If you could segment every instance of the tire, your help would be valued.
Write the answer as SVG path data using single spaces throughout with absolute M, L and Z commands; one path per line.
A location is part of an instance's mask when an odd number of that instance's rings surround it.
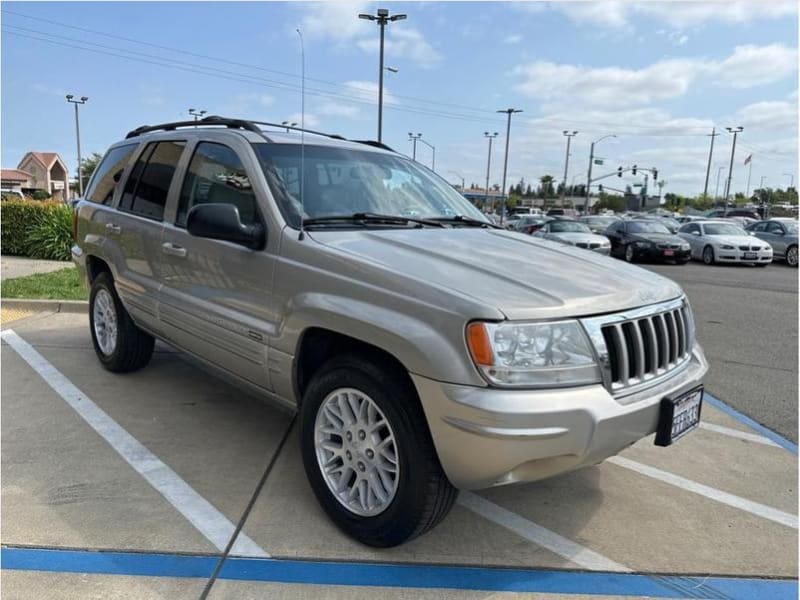
M 713 247 L 709 246 L 704 246 L 702 257 L 704 264 L 709 265 L 714 265 L 716 261 L 715 259 Z
M 624 259 L 629 263 L 635 263 L 635 252 L 634 248 L 632 244 L 625 245 L 624 255 Z
M 304 394 L 300 411 L 300 442 L 305 471 L 319 503 L 334 523 L 348 535 L 365 544 L 376 547 L 392 547 L 414 538 L 434 527 L 449 513 L 458 493 L 445 476 L 438 459 L 421 406 L 411 382 L 391 363 L 367 360 L 358 355 L 343 355 L 329 361 L 312 378 Z M 361 430 L 353 417 L 360 410 L 347 412 L 337 401 L 348 401 L 357 403 L 372 402 L 374 422 L 384 419 L 384 424 L 374 428 L 367 439 L 361 437 Z M 369 491 L 366 503 L 362 503 L 361 482 L 357 470 L 373 475 L 381 484 L 382 502 L 373 491 L 373 507 L 369 506 Z M 344 488 L 360 489 L 350 505 L 332 490 L 344 480 Z M 385 456 L 394 456 L 394 475 L 383 473 L 389 479 L 378 477 L 377 465 L 382 464 L 391 470 L 392 462 Z M 334 464 L 332 475 L 323 475 L 322 465 L 326 461 Z M 329 417 L 338 406 L 340 419 Z M 390 435 L 394 443 L 385 444 Z M 337 427 L 339 419 L 345 424 Z
M 93 344 L 96 354 L 103 367 L 110 371 L 121 373 L 135 371 L 145 366 L 151 358 L 154 347 L 154 338 L 137 327 L 132 320 L 122 304 L 116 292 L 111 275 L 103 271 L 93 280 L 90 294 L 89 307 L 90 330 Z
M 798 267 L 798 245 L 794 245 L 787 248 L 786 255 L 785 254 L 787 264 L 792 267 Z

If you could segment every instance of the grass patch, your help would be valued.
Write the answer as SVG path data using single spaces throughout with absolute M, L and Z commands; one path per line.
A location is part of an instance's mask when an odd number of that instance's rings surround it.
M 53 272 L 35 274 L 23 277 L 8 279 L 2 282 L 0 289 L 0 295 L 4 298 L 77 300 L 88 300 L 88 292 L 84 283 L 80 278 L 78 270 L 72 266 Z

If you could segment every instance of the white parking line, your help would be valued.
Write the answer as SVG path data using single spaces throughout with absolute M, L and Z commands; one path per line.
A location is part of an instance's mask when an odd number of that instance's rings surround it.
M 619 572 L 632 572 L 631 569 L 537 524 L 490 501 L 474 493 L 464 491 L 459 494 L 457 502 L 464 507 L 493 522 L 509 530 L 527 540 L 571 561 L 572 563 L 589 570 Z
M 798 517 L 771 507 L 736 496 L 653 467 L 618 456 L 610 458 L 606 461 L 621 467 L 626 468 L 655 479 L 730 506 L 798 530 Z
M 761 444 L 778 448 L 782 448 L 780 445 L 763 436 L 709 423 L 705 422 L 701 422 L 700 427 L 707 430 L 732 437 Z
M 82 392 L 29 344 L 12 330 L 5 330 L 0 333 L 3 340 L 40 375 L 45 382 L 87 422 L 98 434 L 106 440 L 117 453 L 141 475 L 179 512 L 186 518 L 219 550 L 223 552 L 235 529 L 235 525 L 184 481 L 169 467 L 139 442 Z M 269 557 L 266 552 L 244 534 L 240 533 L 231 551 L 232 554 L 254 557 Z

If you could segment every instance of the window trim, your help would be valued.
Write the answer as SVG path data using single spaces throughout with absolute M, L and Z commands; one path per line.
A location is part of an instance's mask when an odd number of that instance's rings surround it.
M 254 211 L 256 217 L 255 222 L 261 225 L 266 230 L 266 222 L 262 213 L 260 205 L 251 174 L 248 171 L 242 156 L 236 149 L 229 144 L 220 141 L 205 139 L 198 139 L 193 145 L 191 149 L 191 153 L 186 163 L 177 192 L 175 211 L 171 222 L 164 222 L 182 231 L 187 231 L 186 224 L 179 224 L 178 219 L 181 208 L 181 201 L 185 184 L 198 149 L 202 144 L 211 144 L 225 147 L 235 154 L 247 176 L 251 183 L 251 189 L 253 193 Z M 188 213 L 194 205 L 193 204 L 186 212 L 188 218 Z M 210 241 L 223 241 L 221 240 L 209 240 Z
M 184 139 L 156 139 L 149 141 L 144 141 L 142 148 L 137 155 L 125 179 L 125 185 L 120 193 L 119 199 L 116 204 L 116 209 L 125 214 L 145 219 L 153 222 L 164 223 L 169 200 L 170 192 L 177 174 L 179 165 L 188 145 L 188 140 Z M 149 154 L 142 170 L 138 177 L 132 192 L 134 202 L 140 184 L 142 175 L 144 174 L 159 143 L 174 143 L 183 144 L 183 149 L 181 155 L 176 162 L 170 185 L 167 189 L 167 195 L 160 219 L 140 213 L 122 206 L 121 202 L 129 179 L 132 174 L 132 170 L 152 145 L 153 149 Z

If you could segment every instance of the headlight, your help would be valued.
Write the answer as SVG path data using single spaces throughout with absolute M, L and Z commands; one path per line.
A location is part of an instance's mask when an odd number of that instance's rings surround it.
M 683 251 L 689 250 L 690 249 L 690 245 L 687 243 L 685 244 L 681 244 L 680 249 Z
M 470 323 L 467 328 L 467 339 L 469 350 L 476 365 L 488 381 L 499 386 L 514 387 L 546 387 L 591 384 L 601 382 L 601 373 L 588 339 L 581 326 L 576 320 L 540 323 L 490 323 L 478 322 Z
M 732 245 L 728 245 L 726 244 L 721 246 L 721 249 L 726 250 L 732 250 L 736 248 Z

